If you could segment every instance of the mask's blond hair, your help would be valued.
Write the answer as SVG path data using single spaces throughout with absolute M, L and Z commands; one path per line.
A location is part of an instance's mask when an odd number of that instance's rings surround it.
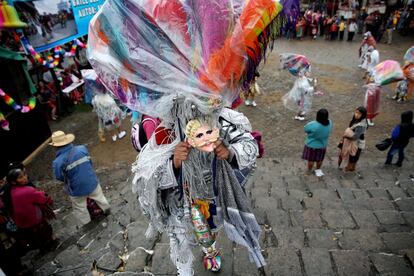
M 202 126 L 202 124 L 199 119 L 195 119 L 191 120 L 187 123 L 185 132 L 186 136 L 190 138 L 194 138 L 195 132 L 198 129 Z

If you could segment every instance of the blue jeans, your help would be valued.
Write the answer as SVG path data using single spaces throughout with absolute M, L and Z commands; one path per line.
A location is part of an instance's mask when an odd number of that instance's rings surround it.
M 398 151 L 398 159 L 396 164 L 399 166 L 401 166 L 404 159 L 404 148 L 406 148 L 399 145 L 392 145 L 387 154 L 386 164 L 391 164 L 394 156 Z

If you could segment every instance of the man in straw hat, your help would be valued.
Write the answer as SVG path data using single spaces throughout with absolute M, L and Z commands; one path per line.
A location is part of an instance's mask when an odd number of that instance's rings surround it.
M 90 157 L 87 148 L 82 145 L 75 146 L 72 143 L 76 137 L 72 134 L 66 134 L 62 131 L 57 131 L 52 134 L 52 141 L 49 145 L 56 147 L 56 157 L 53 163 L 53 168 L 55 176 L 57 179 L 64 182 L 66 191 L 67 191 L 71 199 L 75 217 L 80 221 L 80 225 L 86 224 L 91 221 L 87 208 L 87 199 L 88 197 L 94 200 L 105 213 L 109 212 L 110 206 L 103 193 L 97 177 L 94 171 Z

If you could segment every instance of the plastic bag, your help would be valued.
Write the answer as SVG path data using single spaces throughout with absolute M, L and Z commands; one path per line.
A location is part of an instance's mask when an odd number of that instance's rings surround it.
M 409 63 L 414 63 L 414 46 L 413 46 L 409 48 L 406 52 L 404 56 L 404 61 L 408 62 Z
M 133 110 L 162 119 L 169 106 L 160 103 L 167 103 L 177 96 L 194 99 L 199 109 L 208 110 L 216 98 L 229 107 L 241 92 L 248 88 L 258 65 L 264 55 L 269 44 L 275 37 L 281 23 L 276 17 L 283 7 L 275 0 L 246 1 L 232 0 L 198 1 L 162 0 L 108 0 L 89 24 L 88 57 L 97 74 L 107 88 L 124 104 Z
M 374 67 L 372 73 L 374 80 L 377 85 L 384 85 L 404 79 L 404 75 L 399 63 L 397 61 L 391 60 L 385 60 Z
M 414 81 L 414 63 L 410 63 L 410 64 L 405 65 L 403 69 L 404 76 L 408 79 L 412 81 Z
M 367 110 L 367 119 L 372 119 L 376 117 L 379 113 L 380 109 L 380 101 L 381 87 L 375 84 L 370 83 L 372 84 L 365 85 L 364 88 L 366 88 L 365 96 L 364 105 Z
M 280 55 L 280 63 L 281 69 L 285 69 L 289 71 L 292 75 L 297 76 L 304 76 L 306 72 L 307 73 L 311 73 L 311 65 L 308 59 L 303 55 L 302 55 L 286 53 Z

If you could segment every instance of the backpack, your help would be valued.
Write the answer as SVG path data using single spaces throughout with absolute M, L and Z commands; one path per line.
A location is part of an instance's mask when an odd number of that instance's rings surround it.
M 144 146 L 148 143 L 148 140 L 143 126 L 145 122 L 152 122 L 156 127 L 157 123 L 156 120 L 152 118 L 147 118 L 142 119 L 140 123 L 135 123 L 132 128 L 131 133 L 131 141 L 134 148 L 137 152 L 140 152 Z

